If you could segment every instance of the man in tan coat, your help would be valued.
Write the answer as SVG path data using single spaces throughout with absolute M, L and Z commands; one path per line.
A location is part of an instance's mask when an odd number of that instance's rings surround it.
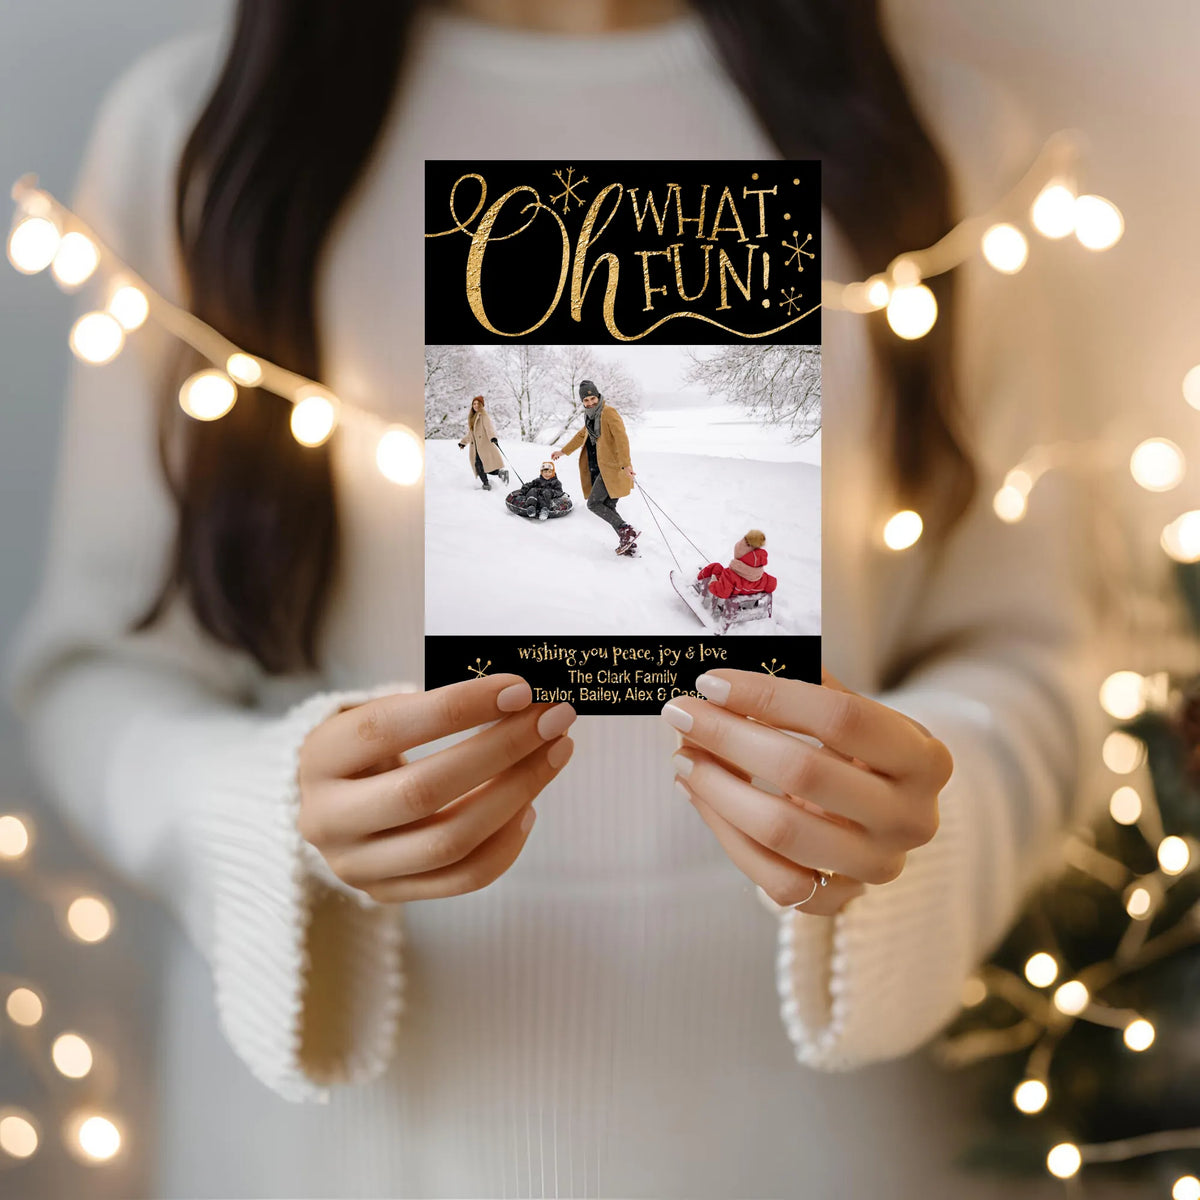
M 551 458 L 555 460 L 584 446 L 586 452 L 580 455 L 581 482 L 588 509 L 615 529 L 619 538 L 616 554 L 627 554 L 635 550 L 638 532 L 617 513 L 617 501 L 632 493 L 636 474 L 631 467 L 629 444 L 623 421 L 618 412 L 605 402 L 592 380 L 582 380 L 579 386 L 579 395 L 585 410 L 584 426 L 561 449 L 552 451 Z

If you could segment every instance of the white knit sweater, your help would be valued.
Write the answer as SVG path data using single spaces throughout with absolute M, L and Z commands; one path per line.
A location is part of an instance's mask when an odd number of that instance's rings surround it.
M 347 431 L 333 445 L 345 553 L 325 629 L 321 678 L 265 679 L 247 658 L 212 645 L 180 606 L 150 634 L 124 632 L 160 579 L 173 519 L 154 451 L 154 394 L 170 340 L 146 327 L 111 366 L 75 368 L 45 578 L 10 662 L 10 689 L 47 791 L 116 869 L 163 900 L 187 931 L 173 968 L 163 1073 L 164 1145 L 156 1195 L 934 1195 L 950 1177 L 936 1127 L 950 1116 L 945 1096 L 914 1066 L 843 1077 L 814 1074 L 908 1054 L 954 1012 L 963 978 L 1002 932 L 1069 806 L 1077 740 L 1070 661 L 1082 614 L 1069 574 L 1070 523 L 1053 480 L 1042 484 L 1028 522 L 1007 528 L 990 516 L 985 493 L 939 558 L 926 545 L 892 556 L 876 540 L 888 503 L 872 421 L 876 390 L 859 318 L 825 314 L 825 661 L 843 681 L 915 716 L 948 742 L 956 761 L 938 833 L 892 885 L 871 889 L 835 920 L 769 913 L 671 783 L 675 735 L 657 717 L 581 719 L 574 760 L 538 804 L 540 819 L 518 864 L 490 889 L 461 898 L 386 908 L 330 881 L 296 831 L 296 750 L 308 730 L 340 706 L 422 675 L 422 494 L 382 480 L 367 441 Z M 320 285 L 327 382 L 347 400 L 420 427 L 422 160 L 427 157 L 752 157 L 773 152 L 692 22 L 592 41 L 524 35 L 437 17 L 422 32 L 407 81 L 366 180 L 336 229 Z M 143 60 L 117 85 L 100 114 L 76 203 L 103 238 L 169 297 L 181 291 L 170 236 L 172 168 L 219 56 L 213 37 L 173 44 Z M 1037 308 L 1019 281 L 969 283 L 967 379 L 974 406 L 1000 415 L 981 444 L 998 462 L 1036 432 L 1027 414 L 1044 410 L 1030 338 Z M 209 971 L 221 1028 L 241 1065 L 204 1038 L 208 1002 L 195 952 Z M 189 1133 L 200 1123 L 215 1136 L 243 1138 L 236 1159 L 193 1150 Z M 853 271 L 831 228 L 825 235 L 825 275 L 849 279 Z

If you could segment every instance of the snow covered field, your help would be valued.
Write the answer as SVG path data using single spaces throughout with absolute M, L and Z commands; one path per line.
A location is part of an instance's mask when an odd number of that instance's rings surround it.
M 466 453 L 452 440 L 426 441 L 426 632 L 432 635 L 692 635 L 704 630 L 672 588 L 667 573 L 676 566 L 638 491 L 620 501 L 619 512 L 640 531 L 638 559 L 615 555 L 616 533 L 584 507 L 577 454 L 557 460 L 558 474 L 576 507 L 567 517 L 537 523 L 512 515 L 503 503 L 506 492 L 520 486 L 514 474 L 507 489 L 494 477 L 487 493 L 471 475 Z M 731 405 L 654 406 L 628 433 L 637 480 L 712 560 L 728 563 L 736 541 L 750 528 L 761 528 L 767 535 L 768 571 L 778 578 L 773 622 L 756 620 L 731 631 L 731 635 L 820 634 L 820 495 L 819 436 L 797 447 L 783 442 L 776 431 L 756 426 Z M 532 478 L 553 447 L 499 438 L 510 465 L 526 480 Z M 691 575 L 703 564 L 698 554 L 663 520 L 679 563 Z

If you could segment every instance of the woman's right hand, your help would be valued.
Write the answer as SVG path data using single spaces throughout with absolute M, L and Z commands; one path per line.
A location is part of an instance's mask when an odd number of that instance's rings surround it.
M 428 691 L 389 695 L 337 713 L 308 733 L 299 753 L 299 833 L 320 852 L 336 876 L 380 902 L 403 902 L 469 893 L 491 884 L 513 864 L 524 845 L 535 817 L 531 802 L 568 762 L 574 745 L 565 732 L 577 717 L 571 705 L 533 705 L 530 687 L 518 676 L 505 673 Z M 417 746 L 489 722 L 493 724 L 461 742 L 409 764 L 402 755 Z

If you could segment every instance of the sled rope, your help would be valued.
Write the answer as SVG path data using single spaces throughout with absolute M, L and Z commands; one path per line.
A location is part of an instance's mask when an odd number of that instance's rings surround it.
M 523 486 L 526 481 L 520 476 L 515 467 L 507 457 L 498 442 L 495 443 L 506 463 L 512 470 L 522 485 Z
M 650 505 L 649 499 L 639 485 L 638 491 L 642 491 L 643 499 L 646 505 L 648 512 L 655 524 L 681 576 L 685 574 L 684 570 L 675 554 L 673 549 L 654 512 Z
M 659 511 L 663 516 L 679 533 L 706 563 L 714 560 L 700 549 L 670 516 L 662 506 L 647 493 L 643 485 L 638 484 L 638 488 L 661 534 L 663 533 L 651 506 Z M 683 572 L 676 558 L 676 566 Z M 663 534 L 664 541 L 667 541 L 665 534 Z M 669 551 L 671 545 L 667 542 Z M 672 557 L 675 557 L 672 550 Z

